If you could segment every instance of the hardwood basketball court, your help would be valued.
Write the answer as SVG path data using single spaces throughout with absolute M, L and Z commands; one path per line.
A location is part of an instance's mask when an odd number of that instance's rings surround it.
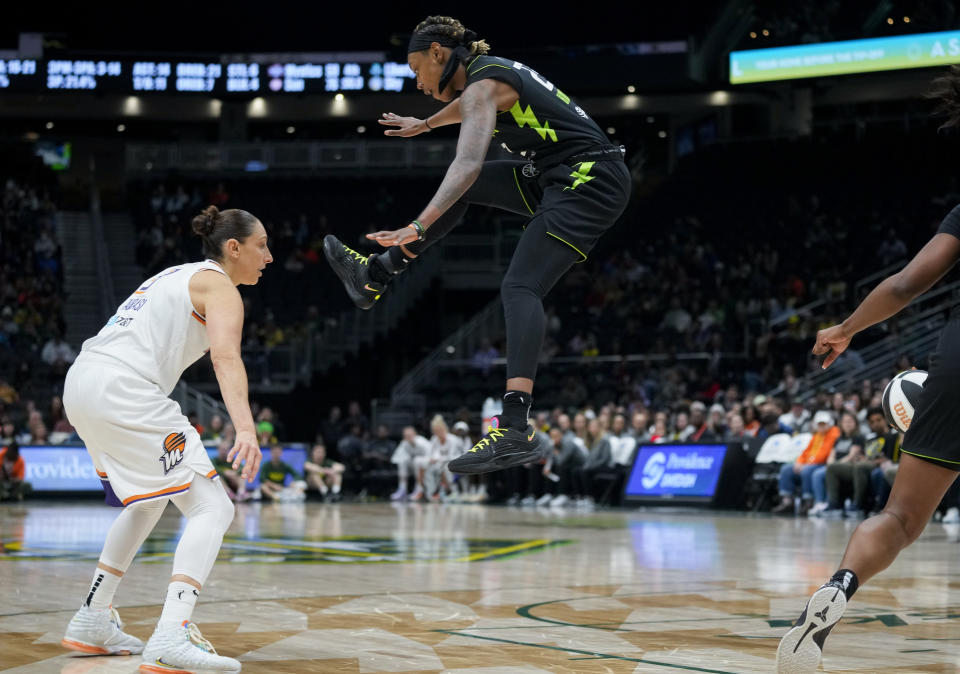
M 783 519 L 711 512 L 619 511 L 584 512 L 461 505 L 308 504 L 242 504 L 193 618 L 220 653 L 240 659 L 244 672 L 531 674 L 546 672 L 594 673 L 771 672 L 777 641 L 801 610 L 810 592 L 833 572 L 855 522 Z M 115 510 L 88 501 L 73 504 L 33 503 L 0 507 L 0 671 L 20 673 L 124 673 L 137 671 L 139 657 L 78 657 L 58 645 L 68 620 L 81 601 Z M 955 672 L 960 662 L 960 577 L 957 573 L 960 525 L 931 524 L 920 540 L 901 555 L 893 567 L 858 592 L 845 617 L 826 643 L 825 672 Z M 158 618 L 181 525 L 180 513 L 171 505 L 117 592 L 116 605 L 130 632 L 146 640 Z

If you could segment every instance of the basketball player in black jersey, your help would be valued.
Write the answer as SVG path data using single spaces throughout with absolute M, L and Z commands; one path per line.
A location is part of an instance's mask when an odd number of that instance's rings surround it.
M 831 579 L 812 596 L 795 626 L 781 639 L 777 654 L 778 674 L 799 674 L 815 672 L 820 662 L 824 640 L 842 616 L 847 602 L 861 584 L 888 567 L 901 551 L 917 539 L 960 470 L 960 443 L 957 438 L 956 421 L 960 416 L 960 319 L 954 317 L 945 325 L 935 353 L 931 357 L 928 375 L 910 427 L 903 440 L 898 473 L 883 512 L 861 523 L 853 532 L 838 570 Z M 933 237 L 901 271 L 881 282 L 843 323 L 819 331 L 812 353 L 825 356 L 822 367 L 827 368 L 848 347 L 855 334 L 895 315 L 917 297 L 928 290 L 960 260 L 960 205 L 947 215 Z M 937 80 L 934 95 L 941 98 L 941 109 L 950 115 L 944 126 L 960 127 L 960 68 L 953 66 L 949 74 Z
M 397 230 L 376 232 L 367 236 L 390 250 L 366 258 L 331 236 L 325 238 L 325 255 L 356 305 L 368 310 L 382 295 L 391 279 L 458 223 L 469 204 L 485 204 L 530 217 L 500 288 L 506 320 L 507 381 L 499 427 L 489 431 L 473 448 L 448 464 L 452 472 L 481 473 L 526 463 L 539 457 L 539 444 L 528 420 L 537 365 L 546 327 L 542 299 L 573 264 L 584 261 L 599 237 L 614 224 L 628 203 L 631 181 L 621 147 L 613 146 L 600 128 L 573 100 L 547 79 L 519 62 L 487 55 L 490 47 L 453 18 L 433 15 L 417 26 L 408 45 L 408 62 L 423 93 L 449 105 L 423 120 L 386 113 L 379 122 L 389 128 L 387 135 L 410 137 L 455 122 L 461 124 L 456 156 L 431 203 L 409 224 Z M 491 138 L 522 159 L 484 162 Z

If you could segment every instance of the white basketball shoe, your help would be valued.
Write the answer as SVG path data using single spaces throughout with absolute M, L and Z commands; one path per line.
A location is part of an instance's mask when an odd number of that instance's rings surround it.
M 209 641 L 204 639 L 195 623 L 185 621 L 182 625 L 174 627 L 158 627 L 148 641 L 143 652 L 143 663 L 139 668 L 140 672 L 167 674 L 233 673 L 240 672 L 241 664 L 235 659 L 218 655 Z
M 843 587 L 839 584 L 828 583 L 814 593 L 794 627 L 782 639 L 777 650 L 776 667 L 777 674 L 811 674 L 816 671 L 820 662 L 825 639 L 843 615 L 847 601 Z
M 66 648 L 88 654 L 105 655 L 139 655 L 144 649 L 144 643 L 139 639 L 122 631 L 123 624 L 116 610 L 111 607 L 109 609 L 95 610 L 83 605 L 71 619 L 61 644 Z

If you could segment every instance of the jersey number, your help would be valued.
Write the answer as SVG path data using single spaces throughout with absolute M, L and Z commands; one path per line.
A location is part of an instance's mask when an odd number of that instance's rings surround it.
M 179 267 L 162 274 L 153 277 L 147 281 L 140 287 L 133 294 L 142 294 L 146 292 L 149 288 L 161 278 L 168 276 L 180 271 Z

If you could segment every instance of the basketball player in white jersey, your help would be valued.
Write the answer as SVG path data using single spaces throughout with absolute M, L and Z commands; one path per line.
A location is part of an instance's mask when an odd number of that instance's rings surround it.
M 257 475 L 261 454 L 248 401 L 248 383 L 240 352 L 244 310 L 236 285 L 256 285 L 264 267 L 272 261 L 263 224 L 249 212 L 233 209 L 220 212 L 212 205 L 193 220 L 193 231 L 202 237 L 205 261 L 170 267 L 143 283 L 119 308 L 97 335 L 87 340 L 65 379 L 63 401 L 68 416 L 87 446 L 110 503 L 125 506 L 108 533 L 91 586 L 80 609 L 71 620 L 62 643 L 68 648 L 92 654 L 143 654 L 142 672 L 238 672 L 240 662 L 217 654 L 190 619 L 200 591 L 212 567 L 226 531 L 234 517 L 234 507 L 220 483 L 198 435 L 176 403 L 168 397 L 185 369 L 209 351 L 224 402 L 236 429 L 236 442 L 227 457 L 249 482 Z M 169 500 L 188 518 L 173 560 L 173 572 L 158 625 L 145 646 L 138 638 L 125 634 L 112 602 L 116 588 L 143 541 L 156 524 Z

